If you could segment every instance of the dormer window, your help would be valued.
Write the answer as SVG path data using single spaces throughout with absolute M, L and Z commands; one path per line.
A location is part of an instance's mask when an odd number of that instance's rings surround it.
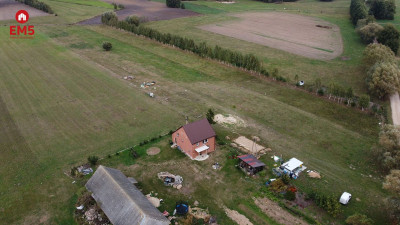
M 204 144 L 208 143 L 208 139 L 206 139 L 204 140 L 203 141 Z

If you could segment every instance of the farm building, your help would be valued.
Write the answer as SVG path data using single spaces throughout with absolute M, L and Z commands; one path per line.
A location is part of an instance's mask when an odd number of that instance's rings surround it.
M 215 132 L 209 123 L 207 119 L 203 119 L 198 121 L 191 123 L 185 125 L 176 130 L 172 135 L 172 140 L 175 146 L 191 158 L 196 159 L 207 157 L 209 153 L 215 151 L 215 140 L 216 134 Z
M 121 171 L 103 166 L 99 166 L 99 167 L 94 174 L 85 185 L 87 189 L 91 192 L 93 197 L 112 223 L 112 224 L 117 225 L 166 225 L 171 223 L 157 208 L 155 208 L 148 200 L 132 183 Z
M 253 155 L 249 154 L 244 155 L 238 156 L 239 162 L 239 167 L 247 173 L 251 175 L 253 175 L 261 171 L 265 168 L 265 164 L 259 160 Z

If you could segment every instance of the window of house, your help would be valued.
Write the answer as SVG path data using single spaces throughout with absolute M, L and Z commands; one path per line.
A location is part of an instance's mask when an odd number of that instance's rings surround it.
M 179 137 L 179 133 L 177 133 L 177 137 Z
M 203 140 L 204 145 L 206 143 L 208 143 L 208 139 L 207 139 Z
M 198 141 L 197 146 L 199 146 L 199 142 Z

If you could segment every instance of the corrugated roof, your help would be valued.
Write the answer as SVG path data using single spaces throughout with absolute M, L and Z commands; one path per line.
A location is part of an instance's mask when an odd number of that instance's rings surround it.
M 171 223 L 161 212 L 150 203 L 147 199 L 128 179 L 121 171 L 103 166 L 99 166 L 99 167 L 94 174 L 85 185 L 88 190 L 92 192 L 93 197 L 112 223 L 114 225 L 167 225 Z
M 256 167 L 266 166 L 265 165 L 265 164 L 259 160 L 254 156 L 250 154 L 245 154 L 247 155 L 242 155 L 237 157 L 241 159 L 241 160 L 245 162 L 249 165 L 255 168 Z
M 198 121 L 184 125 L 183 128 L 185 131 L 192 145 L 197 143 L 203 140 L 216 136 L 215 132 L 209 123 L 207 119 L 203 119 Z

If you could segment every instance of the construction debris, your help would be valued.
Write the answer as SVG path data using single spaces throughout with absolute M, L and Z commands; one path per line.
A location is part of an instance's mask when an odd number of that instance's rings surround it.
M 124 78 L 122 79 L 127 80 L 131 80 L 135 78 L 132 76 L 124 76 Z
M 81 166 L 80 166 L 77 168 L 78 172 L 84 175 L 87 175 L 93 173 L 93 169 L 88 166 L 90 165 L 86 164 Z
M 189 207 L 189 214 L 194 215 L 192 216 L 196 218 L 197 219 L 203 219 L 205 221 L 209 221 L 209 219 L 211 216 L 208 211 L 209 210 L 203 209 L 196 207 L 193 208 Z
M 219 163 L 217 162 L 213 164 L 212 167 L 212 168 L 216 170 L 220 168 L 221 167 Z
M 154 81 L 150 82 L 144 82 L 141 84 L 141 88 L 145 88 L 150 87 L 156 84 L 156 82 Z
M 158 178 L 164 182 L 164 185 L 169 186 L 171 186 L 179 190 L 180 189 L 182 188 L 183 179 L 181 176 L 172 174 L 168 172 L 161 172 L 157 174 Z

